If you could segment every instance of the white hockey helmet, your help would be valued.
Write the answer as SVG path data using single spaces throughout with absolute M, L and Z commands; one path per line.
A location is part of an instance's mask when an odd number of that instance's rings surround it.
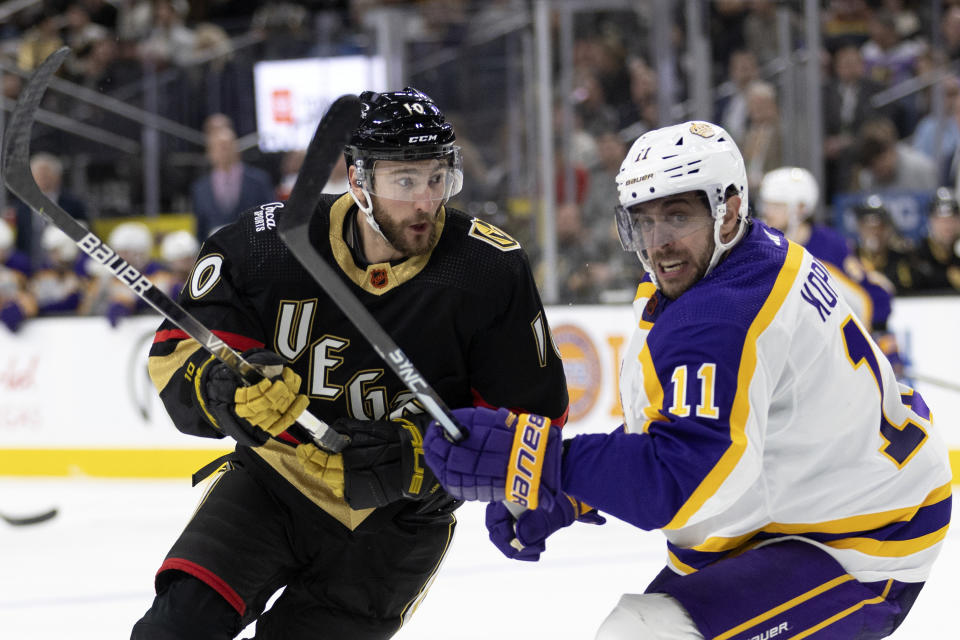
M 186 230 L 179 230 L 166 234 L 161 242 L 160 253 L 163 260 L 168 263 L 195 258 L 199 249 L 199 243 L 194 234 Z
M 640 203 L 686 192 L 699 191 L 705 193 L 714 221 L 714 235 L 715 247 L 706 274 L 716 266 L 723 254 L 737 243 L 746 229 L 748 216 L 748 192 L 746 171 L 742 155 L 732 137 L 721 126 L 701 121 L 690 121 L 646 132 L 634 142 L 623 162 L 616 179 L 620 205 L 617 209 L 617 224 L 623 249 L 635 251 L 654 282 L 658 284 L 639 230 L 635 228 L 630 209 Z M 726 211 L 726 198 L 732 186 L 740 197 L 737 234 L 725 244 L 721 239 L 720 231 Z
M 75 242 L 60 229 L 54 225 L 49 225 L 44 228 L 41 239 L 41 247 L 46 253 L 58 261 L 65 263 L 70 263 L 74 261 L 78 254 L 79 250 Z
M 819 196 L 819 188 L 813 174 L 803 167 L 786 166 L 772 170 L 764 175 L 760 187 L 760 209 L 763 214 L 770 205 L 784 205 L 786 209 L 786 228 L 781 230 L 790 238 L 797 226 L 812 215 L 816 209 Z
M 7 251 L 13 247 L 14 239 L 13 231 L 8 223 L 4 220 L 0 219 L 0 251 Z
M 145 224 L 137 222 L 125 222 L 114 228 L 110 234 L 108 240 L 108 245 L 115 250 L 119 252 L 149 253 L 152 249 L 153 245 L 153 237 L 151 231 Z

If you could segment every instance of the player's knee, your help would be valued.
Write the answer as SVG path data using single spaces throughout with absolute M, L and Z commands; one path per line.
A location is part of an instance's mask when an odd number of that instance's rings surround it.
M 688 613 L 678 601 L 666 594 L 653 593 L 649 594 L 624 594 L 617 605 L 604 621 L 595 636 L 596 640 L 704 640 Z
M 236 610 L 214 590 L 204 583 L 189 575 L 177 573 L 158 593 L 150 609 L 135 625 L 130 640 L 228 640 L 234 638 L 240 631 L 240 617 Z

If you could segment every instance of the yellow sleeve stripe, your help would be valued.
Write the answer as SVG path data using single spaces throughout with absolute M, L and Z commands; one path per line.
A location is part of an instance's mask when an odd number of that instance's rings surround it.
M 218 429 L 222 430 L 218 422 L 209 411 L 206 406 L 201 388 L 201 382 L 204 370 L 209 365 L 217 359 L 212 354 L 208 359 L 203 362 L 197 369 L 193 377 L 196 399 L 199 406 L 210 423 Z
M 914 506 L 816 523 L 773 523 L 757 530 L 736 537 L 712 537 L 691 549 L 701 552 L 723 552 L 738 548 L 744 543 L 760 533 L 799 535 L 814 533 L 833 534 L 841 534 L 846 532 L 874 530 L 898 522 L 906 522 L 912 519 L 921 508 L 936 504 L 950 497 L 952 493 L 951 482 L 933 490 L 922 503 Z M 893 544 L 912 543 L 916 540 L 927 540 L 916 549 L 901 555 L 906 555 L 930 546 L 938 541 L 933 539 L 943 529 L 923 537 L 910 540 L 885 542 L 869 539 L 869 543 Z M 837 548 L 854 548 L 841 546 L 845 540 L 868 540 L 861 538 L 851 538 L 825 544 Z
M 647 433 L 652 422 L 659 421 L 665 422 L 669 419 L 658 410 L 663 406 L 664 393 L 657 374 L 649 349 L 648 343 L 645 342 L 638 358 L 642 366 L 644 388 L 649 404 L 643 411 L 646 418 L 643 424 L 642 432 Z
M 696 573 L 697 569 L 689 565 L 682 562 L 673 552 L 668 550 L 668 563 L 676 570 L 685 575 Z
M 832 548 L 839 549 L 851 549 L 875 557 L 905 557 L 925 550 L 941 542 L 946 536 L 949 525 L 946 525 L 940 529 L 929 534 L 908 540 L 892 540 L 884 541 L 867 538 L 848 538 L 823 543 Z
M 158 391 L 162 391 L 167 385 L 173 376 L 201 346 L 196 340 L 187 339 L 179 342 L 171 354 L 164 356 L 152 356 L 148 358 L 148 373 L 154 385 Z
M 767 328 L 783 304 L 799 272 L 803 254 L 802 247 L 790 241 L 786 257 L 770 293 L 748 330 L 745 340 L 738 374 L 737 389 L 730 416 L 731 445 L 710 472 L 664 529 L 675 529 L 683 527 L 708 499 L 714 495 L 739 462 L 747 446 L 746 426 L 750 411 L 749 391 L 757 360 L 757 342 L 760 336 Z

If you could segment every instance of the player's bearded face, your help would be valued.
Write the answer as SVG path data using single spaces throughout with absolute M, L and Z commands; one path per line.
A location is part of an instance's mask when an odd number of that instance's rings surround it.
M 440 201 L 427 201 L 423 203 L 389 201 L 385 203 L 378 198 L 373 197 L 373 215 L 383 235 L 393 248 L 407 257 L 427 254 L 435 244 L 439 231 L 437 223 Z M 431 204 L 435 207 L 429 210 Z
M 668 298 L 675 299 L 705 276 L 715 245 L 713 234 L 714 221 L 707 208 L 695 194 L 687 193 L 660 199 L 641 205 L 636 217 L 644 239 L 646 255 L 662 292 Z

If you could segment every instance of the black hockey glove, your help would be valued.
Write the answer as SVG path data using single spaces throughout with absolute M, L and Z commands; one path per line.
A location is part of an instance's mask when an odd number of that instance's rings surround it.
M 402 498 L 422 500 L 432 497 L 441 489 L 433 473 L 425 464 L 423 454 L 423 432 L 430 421 L 429 416 L 416 416 L 410 419 L 366 421 L 342 418 L 330 425 L 335 429 L 350 436 L 352 443 L 342 452 L 344 475 L 344 496 L 349 505 L 355 509 L 384 506 Z
M 308 406 L 309 400 L 306 396 L 298 394 L 302 378 L 286 365 L 286 360 L 274 352 L 264 349 L 255 349 L 244 352 L 243 357 L 253 364 L 265 365 L 266 378 L 255 385 L 247 386 L 240 376 L 219 360 L 207 361 L 203 367 L 197 390 L 199 402 L 207 419 L 216 429 L 233 438 L 241 445 L 259 446 L 267 442 L 268 438 L 284 432 Z

